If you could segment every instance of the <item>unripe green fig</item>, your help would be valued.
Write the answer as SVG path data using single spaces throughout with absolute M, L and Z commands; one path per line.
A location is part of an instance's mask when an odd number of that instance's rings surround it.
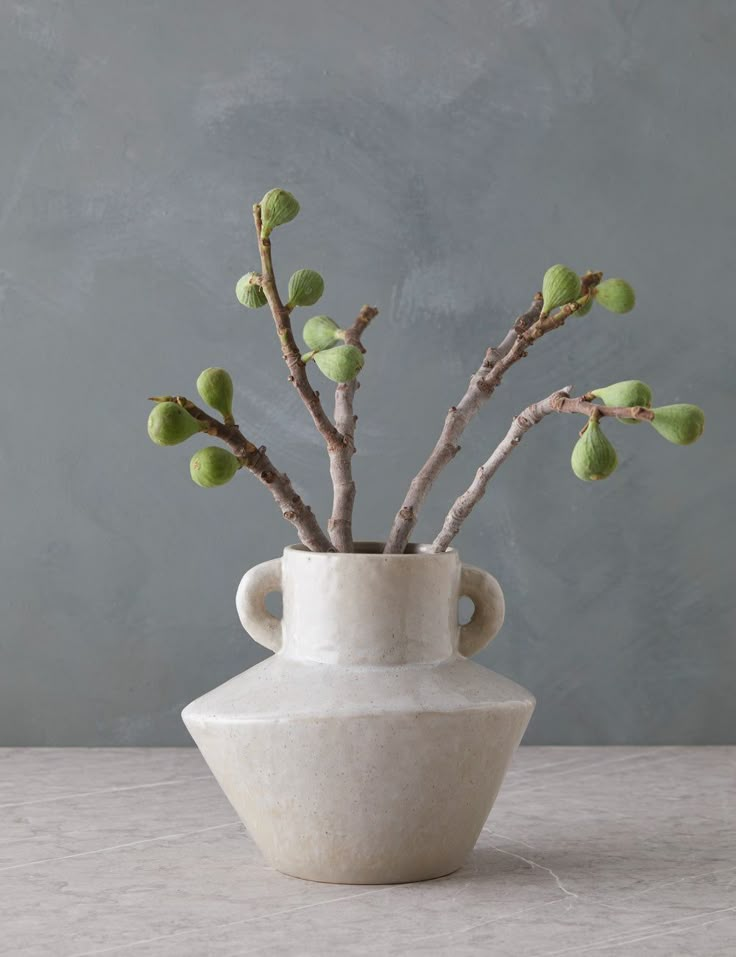
M 583 317 L 587 315 L 590 311 L 593 305 L 593 299 L 592 297 L 583 305 L 578 307 L 574 314 L 575 316 L 579 317 Z
M 352 345 L 341 345 L 314 354 L 314 360 L 322 373 L 329 379 L 336 382 L 348 382 L 355 378 L 363 367 L 364 361 L 363 355 L 359 349 Z
M 596 288 L 596 298 L 600 305 L 610 311 L 621 314 L 628 313 L 635 307 L 635 294 L 633 289 L 624 279 L 612 278 L 603 281 Z
M 558 264 L 549 268 L 544 275 L 542 288 L 543 300 L 542 312 L 547 313 L 556 308 L 576 300 L 581 295 L 581 282 L 579 276 L 567 266 Z
M 571 461 L 572 470 L 577 477 L 586 481 L 594 481 L 604 479 L 611 475 L 616 468 L 618 463 L 616 450 L 603 432 L 598 421 L 595 417 L 591 417 L 588 426 L 578 440 L 572 452 Z
M 301 269 L 293 273 L 289 281 L 288 289 L 289 307 L 300 306 L 310 306 L 316 303 L 322 296 L 324 289 L 324 282 L 320 274 L 310 269 Z
M 175 402 L 166 401 L 157 404 L 152 410 L 148 419 L 148 434 L 153 442 L 162 446 L 173 446 L 183 442 L 203 429 L 204 425 L 197 420 L 184 408 Z
M 305 324 L 303 331 L 303 338 L 310 350 L 324 350 L 335 344 L 338 340 L 344 338 L 344 333 L 329 316 L 320 315 L 311 317 Z
M 270 190 L 266 193 L 260 203 L 262 228 L 261 232 L 262 238 L 267 238 L 273 229 L 294 219 L 300 210 L 300 205 L 294 196 L 288 191 L 278 188 Z
M 226 421 L 232 421 L 233 382 L 228 372 L 224 368 L 211 367 L 203 371 L 198 378 L 196 384 L 197 390 L 202 399 L 212 408 L 221 413 Z
M 204 488 L 210 488 L 227 484 L 234 476 L 240 467 L 238 459 L 228 450 L 217 446 L 209 446 L 197 451 L 193 456 L 190 462 L 190 473 L 194 482 Z
M 674 404 L 653 409 L 654 415 L 651 425 L 667 440 L 677 445 L 688 445 L 694 442 L 703 434 L 705 419 L 703 410 L 694 404 Z
M 629 407 L 638 406 L 650 408 L 652 400 L 652 391 L 647 384 L 638 380 L 626 380 L 598 389 L 590 391 L 592 395 L 602 400 L 603 404 L 609 406 L 625 406 Z M 639 424 L 642 420 L 627 418 L 617 417 L 618 421 L 628 423 Z
M 260 285 L 251 281 L 258 274 L 250 272 L 240 278 L 236 285 L 236 296 L 239 302 L 245 307 L 254 309 L 259 308 L 265 305 L 267 301 L 264 291 Z

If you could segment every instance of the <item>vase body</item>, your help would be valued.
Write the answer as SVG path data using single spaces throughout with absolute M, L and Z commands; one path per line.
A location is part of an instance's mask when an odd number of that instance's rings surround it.
M 313 880 L 340 883 L 394 883 L 440 877 L 460 867 L 475 844 L 535 706 L 531 693 L 467 658 L 495 636 L 503 620 L 503 596 L 495 579 L 482 570 L 462 565 L 455 550 L 433 555 L 418 545 L 402 555 L 383 555 L 377 543 L 361 543 L 354 554 L 309 552 L 301 546 L 287 547 L 282 558 L 257 566 L 245 575 L 236 597 L 241 620 L 252 636 L 276 654 L 193 702 L 183 712 L 184 722 L 221 787 L 269 863 L 287 874 Z M 283 618 L 271 617 L 263 603 L 267 592 L 283 592 Z M 458 600 L 470 596 L 476 608 L 469 624 L 458 624 Z

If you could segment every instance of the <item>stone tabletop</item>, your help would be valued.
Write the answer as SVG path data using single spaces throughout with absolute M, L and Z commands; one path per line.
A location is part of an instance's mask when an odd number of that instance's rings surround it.
M 736 747 L 591 748 L 521 748 L 468 866 L 450 877 L 419 884 L 387 886 L 345 886 L 308 883 L 267 869 L 195 749 L 5 749 L 0 755 L 0 953 L 20 957 L 88 957 L 105 954 L 139 957 L 237 957 L 249 954 L 295 957 L 354 955 L 540 957 L 574 954 L 733 957 L 736 953 Z

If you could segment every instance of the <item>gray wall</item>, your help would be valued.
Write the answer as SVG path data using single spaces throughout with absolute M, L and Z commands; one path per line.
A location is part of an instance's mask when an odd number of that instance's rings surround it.
M 639 291 L 638 309 L 625 319 L 597 312 L 542 342 L 511 374 L 434 490 L 417 532 L 426 540 L 518 408 L 571 381 L 580 391 L 628 376 L 650 381 L 660 402 L 696 400 L 710 415 L 706 437 L 693 449 L 671 447 L 647 428 L 615 427 L 622 467 L 611 481 L 589 486 L 573 478 L 567 462 L 579 423 L 565 416 L 546 421 L 519 449 L 458 541 L 464 560 L 492 569 L 506 590 L 509 612 L 504 632 L 479 659 L 533 688 L 540 702 L 526 741 L 537 743 L 735 742 L 736 724 L 733 558 L 734 398 L 733 275 L 736 9 L 730 2 L 533 2 L 374 0 L 370 3 L 143 0 L 56 3 L 0 4 L 2 135 L 0 151 L 0 246 L 2 535 L 0 545 L 0 742 L 10 745 L 185 744 L 179 711 L 189 700 L 264 656 L 237 624 L 233 591 L 245 568 L 277 555 L 293 536 L 261 486 L 247 476 L 216 492 L 201 491 L 187 477 L 191 446 L 159 450 L 145 436 L 148 394 L 190 391 L 202 367 L 225 363 L 237 379 L 238 415 L 325 516 L 329 494 L 323 450 L 285 376 L 267 314 L 245 312 L 233 298 L 234 281 L 255 262 L 249 205 L 274 184 L 292 188 L 302 202 L 300 219 L 277 234 L 277 268 L 316 267 L 327 276 L 323 310 L 344 321 L 366 300 L 383 310 L 366 340 L 370 351 L 360 396 L 357 532 L 379 538 L 486 345 L 498 339 L 554 261 L 628 277 Z

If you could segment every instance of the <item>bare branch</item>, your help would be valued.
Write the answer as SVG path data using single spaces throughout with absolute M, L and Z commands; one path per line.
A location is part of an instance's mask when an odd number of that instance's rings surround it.
M 276 469 L 267 454 L 264 446 L 258 447 L 248 440 L 235 424 L 224 424 L 182 396 L 166 397 L 184 407 L 196 419 L 206 424 L 205 432 L 214 436 L 224 442 L 249 471 L 268 489 L 281 510 L 282 516 L 294 526 L 301 542 L 312 551 L 333 551 L 329 540 L 320 527 L 311 509 L 294 489 L 288 476 Z
M 525 350 L 525 344 L 519 335 L 529 329 L 538 319 L 541 312 L 542 300 L 541 294 L 537 294 L 527 312 L 518 317 L 511 330 L 497 348 L 489 348 L 480 367 L 471 378 L 465 393 L 457 404 L 451 407 L 447 414 L 441 434 L 427 460 L 412 481 L 403 503 L 395 518 L 384 551 L 388 553 L 402 553 L 417 522 L 419 510 L 439 474 L 459 450 L 458 441 L 468 423 L 477 413 L 493 391 L 486 386 L 487 376 L 493 372 L 515 352 L 519 354 Z
M 357 378 L 349 382 L 337 384 L 335 392 L 335 426 L 342 436 L 343 440 L 340 446 L 330 452 L 330 469 L 333 485 L 333 504 L 331 517 L 328 523 L 328 532 L 335 548 L 342 552 L 352 552 L 354 547 L 352 533 L 352 516 L 356 490 L 352 474 L 352 457 L 355 452 L 354 437 L 356 418 L 353 411 L 353 398 L 359 386 Z M 345 344 L 353 345 L 365 352 L 361 339 L 363 332 L 379 311 L 373 307 L 365 305 L 350 327 L 345 332 Z
M 599 405 L 591 401 L 588 395 L 576 398 L 570 398 L 571 385 L 554 393 L 543 400 L 529 406 L 515 417 L 507 433 L 488 459 L 479 468 L 472 483 L 456 500 L 446 516 L 442 529 L 433 542 L 432 550 L 438 552 L 446 550 L 475 506 L 483 496 L 489 482 L 499 468 L 521 441 L 526 432 L 551 413 L 578 413 L 588 416 L 612 416 L 650 421 L 655 417 L 652 410 L 640 406 L 630 407 L 614 407 Z

